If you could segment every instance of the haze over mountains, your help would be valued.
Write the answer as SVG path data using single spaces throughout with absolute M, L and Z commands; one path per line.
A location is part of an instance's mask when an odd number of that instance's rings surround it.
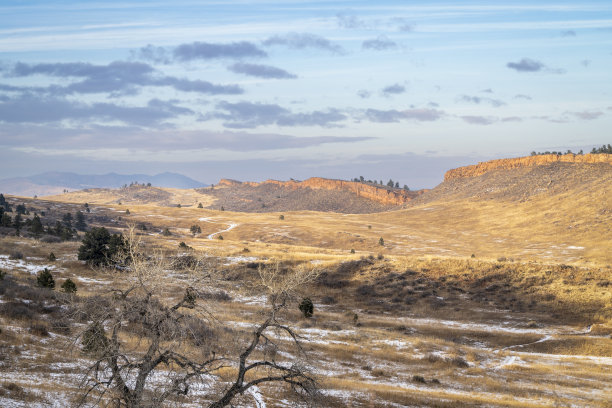
M 155 186 L 161 187 L 186 189 L 193 188 L 206 187 L 207 185 L 180 174 L 167 172 L 154 175 L 138 174 L 123 174 L 111 173 L 100 175 L 88 175 L 65 172 L 47 172 L 31 176 L 0 179 L 0 191 L 9 194 L 24 196 L 45 195 L 57 194 L 66 190 L 78 190 L 90 188 L 117 188 L 133 182 L 144 183 L 150 183 Z

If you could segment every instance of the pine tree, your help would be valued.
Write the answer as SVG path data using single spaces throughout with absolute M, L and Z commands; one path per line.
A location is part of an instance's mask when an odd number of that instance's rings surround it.
M 35 215 L 32 220 L 30 224 L 30 231 L 34 236 L 38 238 L 44 231 L 44 229 L 40 219 L 38 215 Z
M 70 213 L 66 213 L 63 217 L 62 219 L 64 226 L 68 229 L 72 229 L 72 222 L 73 218 L 71 214 Z
M 76 215 L 76 219 L 75 228 L 80 231 L 85 231 L 87 225 L 86 224 L 84 215 L 81 211 L 77 211 Z
M 55 285 L 55 282 L 53 277 L 47 268 L 44 268 L 44 270 L 40 271 L 37 276 L 37 284 L 41 287 L 52 289 L 54 289 Z

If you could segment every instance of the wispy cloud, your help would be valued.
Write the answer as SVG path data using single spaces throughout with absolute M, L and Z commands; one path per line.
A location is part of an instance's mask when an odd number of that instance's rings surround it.
M 486 97 L 472 96 L 466 95 L 462 95 L 459 99 L 460 101 L 470 103 L 477 104 L 486 103 L 494 107 L 500 107 L 506 105 L 506 103 L 500 100 Z
M 402 94 L 406 92 L 406 88 L 402 85 L 397 83 L 395 84 L 384 87 L 381 91 L 381 92 L 384 96 L 388 96 Z
M 385 123 L 392 123 L 399 122 L 403 120 L 409 120 L 429 122 L 438 120 L 445 116 L 445 112 L 434 109 L 412 108 L 414 109 L 402 110 L 389 110 L 367 109 L 364 113 L 366 119 L 372 122 Z
M 315 111 L 304 113 L 295 113 L 277 104 L 268 104 L 248 102 L 246 101 L 234 103 L 223 101 L 216 105 L 217 111 L 206 114 L 200 119 L 203 121 L 214 119 L 220 119 L 224 120 L 223 127 L 238 129 L 247 128 L 255 128 L 260 126 L 271 125 L 286 126 L 290 127 L 295 126 L 305 126 L 338 127 L 338 123 L 347 119 L 347 116 L 334 109 L 329 109 L 325 111 Z
M 496 122 L 496 119 L 491 117 L 481 116 L 471 115 L 467 115 L 465 116 L 461 116 L 459 117 L 469 124 L 484 125 L 490 125 Z
M 366 40 L 362 42 L 362 48 L 365 49 L 375 50 L 379 51 L 383 50 L 392 49 L 397 47 L 397 43 L 396 43 L 385 36 L 380 36 L 374 39 Z
M 524 58 L 517 62 L 507 62 L 506 66 L 519 72 L 535 72 L 540 71 L 546 67 L 542 62 L 528 58 Z
M 282 79 L 293 79 L 297 78 L 297 76 L 279 68 L 267 65 L 252 64 L 246 63 L 237 63 L 227 67 L 230 71 L 255 77 L 265 78 Z
M 263 41 L 262 44 L 267 47 L 276 46 L 285 46 L 294 49 L 301 49 L 312 48 L 326 50 L 333 53 L 338 54 L 344 53 L 344 49 L 340 46 L 321 36 L 309 33 L 290 33 L 285 35 L 278 35 L 270 37 Z
M 237 85 L 218 85 L 202 80 L 193 80 L 158 74 L 154 68 L 147 64 L 140 62 L 132 62 L 116 61 L 105 65 L 96 65 L 88 63 L 55 63 L 33 64 L 17 63 L 10 69 L 5 71 L 5 77 L 26 77 L 36 75 L 43 75 L 68 79 L 77 78 L 82 80 L 65 85 L 52 85 L 45 87 L 14 87 L 14 91 L 42 93 L 55 96 L 78 94 L 84 94 L 105 93 L 118 95 L 133 94 L 137 92 L 137 88 L 146 86 L 155 87 L 167 86 L 183 92 L 192 92 L 217 95 L 228 94 L 243 94 L 243 89 Z

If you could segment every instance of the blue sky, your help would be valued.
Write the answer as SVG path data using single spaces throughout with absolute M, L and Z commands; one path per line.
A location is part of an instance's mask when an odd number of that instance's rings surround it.
M 175 171 L 212 184 L 222 176 L 246 180 L 302 178 L 312 177 L 392 179 L 415 188 L 436 186 L 446 169 L 487 159 L 525 155 L 534 150 L 579 150 L 610 143 L 612 124 L 612 3 L 608 1 L 467 2 L 405 1 L 147 1 L 3 1 L 0 7 L 0 157 L 3 178 L 52 170 L 85 173 Z

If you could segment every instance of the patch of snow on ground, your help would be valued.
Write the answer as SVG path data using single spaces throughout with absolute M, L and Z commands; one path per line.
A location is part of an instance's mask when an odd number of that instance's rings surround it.
M 52 270 L 57 269 L 56 265 L 41 264 L 37 264 L 29 263 L 21 259 L 15 259 L 17 260 L 10 259 L 8 255 L 0 255 L 0 268 L 15 269 L 23 270 L 31 274 L 35 274 L 45 268 Z

